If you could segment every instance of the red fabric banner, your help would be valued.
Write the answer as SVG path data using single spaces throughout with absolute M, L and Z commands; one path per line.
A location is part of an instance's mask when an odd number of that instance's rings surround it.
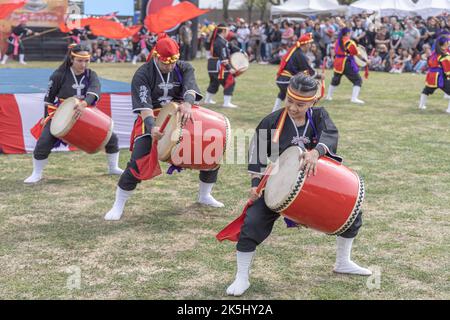
M 78 21 L 80 22 L 73 25 L 77 25 L 77 27 L 84 28 L 85 26 L 89 26 L 92 33 L 97 36 L 102 36 L 111 39 L 122 39 L 130 37 L 137 33 L 140 29 L 142 25 L 136 25 L 128 28 L 122 25 L 121 23 L 106 19 L 102 18 L 85 18 Z M 69 28 L 65 23 L 64 23 L 60 23 L 59 27 L 62 32 L 67 33 L 74 28 Z
M 174 6 L 168 6 L 161 9 L 157 12 L 153 14 L 147 15 L 144 22 L 145 25 L 150 32 L 157 33 L 163 32 L 183 22 L 187 21 L 204 14 L 211 10 L 204 10 L 200 9 L 193 4 L 189 2 L 182 2 Z
M 8 17 L 12 12 L 23 7 L 25 5 L 26 1 L 11 1 L 13 2 L 3 3 L 5 4 L 0 4 L 0 19 L 4 19 Z

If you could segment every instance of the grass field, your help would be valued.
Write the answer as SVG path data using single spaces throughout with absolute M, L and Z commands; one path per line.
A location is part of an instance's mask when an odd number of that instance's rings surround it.
M 227 206 L 222 209 L 209 209 L 195 204 L 198 185 L 198 173 L 186 171 L 172 176 L 165 175 L 141 184 L 126 206 L 124 217 L 120 222 L 105 222 L 102 217 L 112 206 L 117 179 L 106 175 L 106 159 L 104 154 L 89 155 L 76 152 L 52 154 L 44 174 L 46 180 L 34 186 L 25 186 L 22 182 L 32 171 L 31 155 L 0 155 L 0 299 L 226 299 L 225 289 L 233 281 L 235 272 L 235 244 L 230 242 L 220 243 L 213 236 L 240 213 L 250 185 L 245 165 L 226 164 L 222 168 L 213 195 Z M 353 259 L 364 266 L 370 266 L 380 271 L 379 286 L 367 286 L 365 277 L 336 275 L 331 272 L 335 256 L 335 239 L 308 229 L 287 229 L 279 219 L 270 238 L 258 248 L 251 276 L 252 284 L 244 299 L 450 299 L 450 116 L 445 113 L 447 103 L 441 91 L 431 97 L 426 111 L 418 111 L 418 98 L 424 82 L 424 76 L 372 73 L 370 79 L 364 83 L 361 96 L 366 106 L 350 105 L 351 86 L 346 79 L 337 90 L 334 101 L 324 103 L 340 131 L 339 152 L 345 159 L 345 164 L 360 173 L 366 184 L 364 224 L 354 245 Z M 276 70 L 274 66 L 251 65 L 251 69 L 239 78 L 234 100 L 241 108 L 233 110 L 213 109 L 228 115 L 233 129 L 252 129 L 271 110 L 277 91 L 274 81 Z M 101 65 L 93 64 L 92 68 L 105 78 L 130 82 L 136 67 L 129 65 Z M 206 61 L 194 61 L 199 84 L 204 93 L 207 86 Z M 79 288 L 70 287 L 72 279 L 78 272 L 82 276 Z M 129 159 L 129 150 L 122 150 L 120 160 L 122 168 Z M 29 63 L 28 67 L 56 67 L 57 63 Z M 222 103 L 221 93 L 216 99 Z

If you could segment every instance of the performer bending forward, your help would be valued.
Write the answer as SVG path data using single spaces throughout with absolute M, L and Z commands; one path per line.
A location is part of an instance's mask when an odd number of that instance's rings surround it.
M 285 100 L 287 90 L 291 77 L 301 72 L 321 80 L 323 76 L 319 74 L 312 68 L 306 55 L 306 53 L 310 50 L 312 41 L 314 41 L 311 33 L 307 33 L 300 37 L 300 38 L 292 48 L 291 47 L 282 60 L 277 75 L 276 82 L 279 88 L 279 93 L 274 106 L 272 112 L 281 108 L 284 100 Z
M 24 52 L 24 48 L 22 38 L 27 35 L 30 35 L 34 33 L 30 28 L 26 28 L 27 18 L 23 17 L 20 21 L 19 25 L 13 28 L 11 33 L 7 40 L 8 44 L 8 48 L 5 55 L 3 57 L 1 64 L 6 64 L 8 59 L 9 55 L 19 56 L 19 60 L 20 64 L 27 64 L 24 60 L 25 55 Z M 35 33 L 35 35 L 39 35 L 39 33 Z
M 231 45 L 226 39 L 229 32 L 229 29 L 223 24 L 219 24 L 214 31 L 211 41 L 211 56 L 208 60 L 207 67 L 210 80 L 209 85 L 207 89 L 205 101 L 206 104 L 213 104 L 217 103 L 213 99 L 214 95 L 218 92 L 220 86 L 224 86 L 224 102 L 222 106 L 226 108 L 236 108 L 237 106 L 231 103 L 233 93 L 235 86 L 235 78 L 236 70 L 232 68 L 230 61 L 230 57 L 232 53 L 240 51 L 240 49 Z
M 426 85 L 422 92 L 420 99 L 419 109 L 424 110 L 426 109 L 426 103 L 429 95 L 433 94 L 438 88 L 445 92 L 445 98 L 450 100 L 450 59 L 449 46 L 449 40 L 448 35 L 443 35 L 438 37 L 435 43 L 435 49 L 431 56 L 429 57 L 428 62 L 429 67 L 426 78 Z M 450 114 L 450 101 L 449 102 L 446 112 Z
M 60 67 L 51 75 L 46 95 L 44 99 L 45 107 L 44 118 L 40 120 L 38 140 L 33 153 L 33 174 L 24 181 L 26 183 L 36 183 L 42 179 L 42 173 L 44 168 L 48 162 L 48 157 L 52 149 L 60 144 L 60 140 L 52 135 L 50 131 L 50 127 L 53 115 L 61 102 L 66 99 L 74 96 L 82 101 L 76 107 L 77 111 L 76 116 L 81 116 L 82 110 L 88 106 L 94 106 L 99 99 L 100 95 L 100 83 L 96 73 L 87 67 L 90 60 L 89 50 L 85 46 L 79 45 L 71 45 L 64 61 Z M 112 133 L 111 137 L 105 147 L 108 160 L 109 174 L 120 175 L 123 171 L 118 167 L 119 153 L 118 139 L 115 133 Z
M 326 100 L 332 100 L 332 96 L 337 87 L 340 83 L 342 75 L 345 75 L 353 84 L 351 103 L 364 104 L 364 101 L 358 99 L 362 84 L 362 79 L 359 73 L 359 68 L 354 59 L 354 56 L 358 56 L 362 60 L 366 61 L 366 59 L 359 55 L 358 48 L 356 44 L 350 37 L 351 30 L 345 27 L 344 27 L 339 34 L 337 41 L 335 43 L 335 49 L 334 74 L 327 95 Z
M 226 289 L 227 295 L 241 296 L 250 286 L 249 277 L 250 266 L 255 254 L 256 247 L 266 239 L 271 233 L 274 223 L 281 215 L 269 209 L 264 200 L 264 196 L 257 194 L 256 190 L 266 166 L 271 151 L 261 151 L 259 146 L 267 146 L 267 150 L 269 150 L 275 129 L 278 127 L 281 131 L 279 138 L 279 153 L 281 154 L 292 145 L 304 146 L 308 151 L 303 153 L 303 167 L 306 175 L 315 174 L 319 157 L 326 155 L 339 159 L 335 154 L 338 142 L 338 131 L 327 112 L 323 107 L 310 108 L 317 102 L 316 96 L 319 86 L 317 80 L 303 74 L 299 74 L 291 78 L 287 93 L 285 105 L 287 116 L 283 116 L 284 108 L 268 115 L 259 124 L 249 150 L 249 171 L 252 176 L 251 199 L 255 202 L 248 209 L 245 219 L 241 228 L 237 248 L 237 267 L 236 280 Z M 361 211 L 352 225 L 343 233 L 337 237 L 337 254 L 334 272 L 341 273 L 364 275 L 370 275 L 371 271 L 361 267 L 350 260 L 350 255 L 353 241 L 362 225 Z
M 162 135 L 159 131 L 160 128 L 155 126 L 155 116 L 154 112 L 168 102 L 175 101 L 181 102 L 180 111 L 183 122 L 192 121 L 191 106 L 202 99 L 194 75 L 194 68 L 187 62 L 179 61 L 179 48 L 177 43 L 169 37 L 159 38 L 151 54 L 151 59 L 137 70 L 132 81 L 132 107 L 137 116 L 132 136 L 132 154 L 126 169 L 119 179 L 114 206 L 105 216 L 105 220 L 120 220 L 126 203 L 140 181 L 133 173 L 131 169 L 138 173 L 146 169 L 138 166 L 137 161 L 150 154 L 153 139 L 161 139 Z M 200 171 L 200 181 L 198 203 L 216 207 L 223 207 L 224 205 L 212 197 L 211 192 L 217 178 L 219 169 L 211 171 Z

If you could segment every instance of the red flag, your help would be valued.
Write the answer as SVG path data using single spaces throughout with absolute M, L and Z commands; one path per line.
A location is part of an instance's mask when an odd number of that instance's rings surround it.
M 85 26 L 89 26 L 92 33 L 97 36 L 101 36 L 112 39 L 122 39 L 130 37 L 137 33 L 140 29 L 142 25 L 137 25 L 127 28 L 122 24 L 118 22 L 113 21 L 102 18 L 85 18 L 78 21 L 80 22 L 72 24 L 80 28 L 84 28 Z M 64 23 L 60 23 L 59 27 L 62 32 L 67 33 L 74 28 L 69 28 L 65 23 Z
M 91 17 L 89 25 L 91 30 L 93 34 L 97 36 L 101 36 L 112 39 L 122 39 L 130 37 L 137 33 L 140 30 L 141 26 L 133 26 L 129 28 L 124 27 L 122 24 L 111 20 L 100 19 L 92 19 Z M 94 22 L 93 20 L 98 20 Z
M 23 7 L 25 5 L 26 1 L 11 1 L 13 2 L 3 3 L 5 4 L 0 4 L 0 19 L 4 19 L 8 17 L 12 12 L 18 9 Z
M 216 235 L 217 240 L 221 241 L 226 240 L 237 242 L 239 239 L 240 231 L 245 219 L 248 208 L 254 203 L 248 202 L 247 202 L 240 216 L 232 222 L 229 224 L 221 231 Z
M 245 219 L 248 208 L 253 205 L 253 201 L 249 199 L 246 204 L 240 216 L 233 221 L 217 234 L 216 237 L 218 241 L 228 240 L 237 242 L 239 239 L 240 231 Z M 260 182 L 256 191 L 259 195 L 265 187 L 273 167 L 269 165 L 266 170 L 263 177 Z
M 161 9 L 157 12 L 153 14 L 147 15 L 144 22 L 145 25 L 150 32 L 157 33 L 163 32 L 185 21 L 187 21 L 206 13 L 211 10 L 203 10 L 198 8 L 193 4 L 189 2 L 182 2 L 174 6 L 168 6 Z
M 139 173 L 131 167 L 131 172 L 137 179 L 142 180 L 149 180 L 161 174 L 162 172 L 159 164 L 157 146 L 157 140 L 155 140 L 151 147 L 151 151 L 148 155 L 141 158 L 136 161 L 139 171 Z
M 66 24 L 65 22 L 61 22 L 59 25 L 59 28 L 62 33 L 69 33 L 71 30 Z

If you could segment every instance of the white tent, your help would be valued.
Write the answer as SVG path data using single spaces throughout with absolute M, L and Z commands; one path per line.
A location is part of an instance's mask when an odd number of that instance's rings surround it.
M 199 8 L 202 9 L 217 9 L 222 10 L 223 8 L 223 1 L 221 0 L 199 0 Z M 231 10 L 236 10 L 240 9 L 244 7 L 245 1 L 243 0 L 229 0 L 229 4 L 228 9 Z
M 271 6 L 271 15 L 282 15 L 297 14 L 310 15 L 330 13 L 335 13 L 343 11 L 344 6 L 340 6 L 337 0 L 290 0 L 279 6 Z
M 431 16 L 435 16 L 439 15 L 443 13 L 450 13 L 450 0 L 421 0 L 417 3 L 415 11 L 416 13 L 424 18 L 427 18 Z
M 414 15 L 415 10 L 417 6 L 410 0 L 360 0 L 353 3 L 349 6 L 349 14 L 356 14 L 364 12 L 378 12 L 382 16 L 401 16 L 399 17 Z

